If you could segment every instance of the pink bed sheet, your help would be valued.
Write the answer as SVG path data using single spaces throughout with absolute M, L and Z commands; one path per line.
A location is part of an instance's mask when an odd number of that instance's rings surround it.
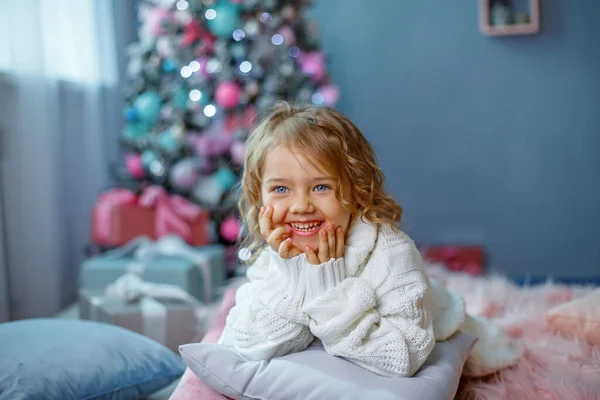
M 225 400 L 231 399 L 215 391 L 205 384 L 188 368 L 187 368 L 179 383 L 170 398 L 170 400 Z M 225 294 L 220 308 L 213 324 L 202 340 L 202 342 L 209 343 L 213 343 L 217 342 L 224 328 L 227 315 L 235 302 L 235 288 L 230 288 Z

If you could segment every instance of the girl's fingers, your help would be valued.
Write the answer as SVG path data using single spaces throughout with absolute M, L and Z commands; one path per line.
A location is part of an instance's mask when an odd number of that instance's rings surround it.
M 292 246 L 292 242 L 290 238 L 289 238 L 282 241 L 279 247 L 278 253 L 280 257 L 284 258 L 288 258 L 290 255 L 291 250 Z
M 320 263 L 321 263 L 325 262 L 329 260 L 329 247 L 327 235 L 327 231 L 322 229 L 319 233 L 319 245 L 318 256 Z
M 320 264 L 319 260 L 317 256 L 313 250 L 308 246 L 306 246 L 305 251 L 305 253 L 310 264 L 315 265 L 316 265 Z
M 338 259 L 343 257 L 345 252 L 344 233 L 341 227 L 337 227 L 336 232 L 336 253 L 335 258 Z
M 272 246 L 273 249 L 279 249 L 281 243 L 287 238 L 286 233 L 287 235 L 287 230 L 285 226 L 280 226 L 272 231 L 270 235 L 268 236 L 267 240 L 268 244 Z
M 262 215 L 259 219 L 259 223 L 260 231 L 261 235 L 266 239 L 269 237 L 272 231 L 272 222 L 271 218 L 272 212 L 272 207 L 268 206 L 264 206 L 260 209 L 262 210 Z
M 328 251 L 327 255 L 328 259 L 335 258 L 336 248 L 336 242 L 335 231 L 332 225 L 328 225 L 327 228 Z

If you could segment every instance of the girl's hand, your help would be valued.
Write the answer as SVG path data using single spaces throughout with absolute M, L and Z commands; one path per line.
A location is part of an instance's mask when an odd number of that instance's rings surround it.
M 274 228 L 273 217 L 274 211 L 272 206 L 264 206 L 260 208 L 259 217 L 259 222 L 260 232 L 270 246 L 283 258 L 291 258 L 301 254 L 301 252 L 297 247 L 293 245 L 290 235 L 290 228 L 284 225 Z
M 332 225 L 328 225 L 326 229 L 319 230 L 319 244 L 318 255 L 311 248 L 307 246 L 305 250 L 309 263 L 315 265 L 321 264 L 328 261 L 332 258 L 337 259 L 344 256 L 345 243 L 344 242 L 344 234 L 341 227 L 338 227 L 334 230 Z

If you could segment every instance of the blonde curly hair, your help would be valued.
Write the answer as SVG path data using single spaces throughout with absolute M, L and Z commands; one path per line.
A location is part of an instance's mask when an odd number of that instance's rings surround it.
M 337 175 L 336 197 L 351 214 L 353 220 L 359 215 L 369 222 L 376 224 L 389 224 L 395 229 L 401 219 L 402 209 L 384 190 L 385 177 L 377 162 L 372 147 L 359 130 L 346 116 L 332 109 L 312 106 L 294 106 L 285 102 L 280 102 L 263 117 L 248 138 L 241 183 L 241 193 L 238 205 L 241 216 L 246 226 L 246 231 L 241 246 L 247 248 L 253 255 L 247 262 L 253 262 L 266 242 L 260 233 L 258 217 L 262 204 L 261 191 L 263 169 L 265 158 L 269 151 L 279 146 L 284 146 L 291 151 L 306 155 L 309 160 L 313 160 Z M 344 187 L 350 188 L 350 193 L 343 193 Z M 344 181 L 350 185 L 343 185 Z

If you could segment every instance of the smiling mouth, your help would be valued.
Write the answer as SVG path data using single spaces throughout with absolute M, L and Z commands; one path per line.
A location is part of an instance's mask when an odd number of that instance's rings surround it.
M 297 222 L 289 223 L 290 227 L 295 231 L 303 233 L 309 233 L 318 231 L 321 226 L 324 222 L 318 222 L 313 222 L 303 223 Z

